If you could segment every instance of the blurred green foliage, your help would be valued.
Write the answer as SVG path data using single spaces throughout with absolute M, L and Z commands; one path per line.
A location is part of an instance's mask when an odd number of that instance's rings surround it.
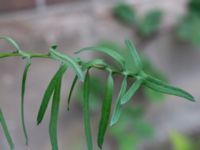
M 188 3 L 188 9 L 187 14 L 183 17 L 178 26 L 177 33 L 178 38 L 182 40 L 183 41 L 188 42 L 195 46 L 200 47 L 200 14 L 200 1 L 198 0 L 190 0 Z
M 160 26 L 162 19 L 162 12 L 159 10 L 152 10 L 146 13 L 144 17 L 144 18 L 137 16 L 135 9 L 129 5 L 128 5 L 124 3 L 116 5 L 113 9 L 113 13 L 116 18 L 121 22 L 126 24 L 130 26 L 130 27 L 134 27 L 139 34 L 140 36 L 144 37 L 148 37 L 155 33 L 158 29 Z
M 174 150 L 199 150 L 200 148 L 200 138 L 195 139 L 184 135 L 176 132 L 173 132 L 171 135 L 170 139 L 173 149 Z

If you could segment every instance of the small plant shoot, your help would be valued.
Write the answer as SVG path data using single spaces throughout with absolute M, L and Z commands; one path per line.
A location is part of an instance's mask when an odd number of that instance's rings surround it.
M 33 53 L 22 50 L 18 44 L 10 37 L 0 37 L 0 39 L 4 40 L 10 44 L 16 49 L 12 52 L 0 52 L 0 59 L 11 57 L 21 57 L 26 63 L 22 78 L 21 93 L 21 113 L 22 128 L 24 133 L 25 142 L 28 146 L 28 135 L 25 123 L 24 107 L 26 82 L 31 64 L 31 60 L 35 58 L 43 58 L 60 62 L 60 66 L 50 82 L 44 93 L 36 120 L 38 126 L 40 125 L 44 118 L 49 104 L 51 103 L 51 107 L 49 127 L 49 133 L 52 150 L 59 150 L 58 142 L 57 127 L 61 97 L 62 80 L 64 74 L 67 73 L 68 69 L 72 69 L 75 75 L 73 80 L 69 83 L 72 83 L 69 95 L 66 99 L 67 108 L 69 109 L 70 103 L 74 88 L 77 82 L 81 82 L 83 90 L 83 122 L 88 150 L 93 150 L 93 143 L 92 139 L 90 113 L 89 107 L 90 103 L 90 99 L 89 99 L 91 91 L 90 80 L 92 76 L 91 69 L 98 69 L 107 73 L 107 79 L 105 84 L 104 95 L 102 98 L 101 115 L 99 122 L 97 138 L 97 144 L 100 149 L 103 149 L 103 145 L 108 127 L 115 125 L 118 121 L 122 112 L 122 107 L 129 102 L 137 91 L 143 86 L 152 90 L 165 94 L 173 95 L 181 97 L 191 101 L 195 101 L 194 97 L 189 93 L 181 89 L 168 84 L 155 77 L 150 75 L 144 71 L 143 64 L 134 44 L 129 40 L 125 40 L 125 44 L 127 47 L 132 60 L 132 64 L 136 67 L 132 69 L 127 68 L 126 60 L 121 53 L 113 49 L 100 46 L 94 47 L 86 47 L 74 53 L 79 54 L 87 51 L 94 52 L 99 52 L 109 56 L 118 65 L 111 65 L 104 60 L 99 58 L 91 60 L 85 61 L 78 57 L 74 58 L 58 51 L 58 47 L 54 45 L 50 47 L 48 53 Z M 6 139 L 9 145 L 11 150 L 14 150 L 14 145 L 1 109 L 0 110 L 0 125 L 2 128 Z M 123 78 L 114 109 L 112 111 L 113 97 L 113 92 L 115 88 L 114 79 L 115 75 L 121 75 Z M 127 84 L 129 77 L 133 79 L 130 87 L 128 88 Z

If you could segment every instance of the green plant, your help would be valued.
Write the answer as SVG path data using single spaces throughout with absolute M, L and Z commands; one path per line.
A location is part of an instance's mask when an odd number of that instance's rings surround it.
M 148 37 L 155 33 L 158 29 L 160 26 L 162 19 L 162 12 L 159 10 L 152 10 L 146 13 L 144 17 L 144 18 L 141 19 L 141 18 L 137 16 L 136 11 L 131 6 L 124 3 L 121 3 L 117 5 L 113 8 L 113 13 L 116 18 L 121 22 L 126 24 L 131 27 L 134 27 L 141 37 Z
M 200 4 L 199 0 L 190 0 L 188 3 L 188 8 L 187 13 L 181 20 L 178 25 L 177 30 L 177 37 L 181 40 L 190 43 L 195 46 L 200 46 L 200 31 L 199 27 L 200 23 Z
M 102 148 L 103 143 L 106 132 L 109 124 L 109 120 L 111 113 L 112 100 L 114 87 L 114 75 L 120 75 L 124 78 L 119 95 L 117 99 L 110 124 L 113 125 L 117 123 L 119 119 L 121 113 L 121 109 L 131 98 L 140 87 L 144 86 L 156 91 L 163 93 L 182 97 L 191 101 L 194 101 L 194 97 L 187 92 L 179 88 L 170 85 L 150 75 L 143 70 L 143 65 L 141 60 L 133 44 L 130 40 L 126 40 L 125 42 L 131 56 L 135 68 L 132 70 L 128 68 L 127 62 L 123 55 L 116 51 L 105 47 L 90 47 L 84 48 L 76 52 L 76 54 L 80 53 L 84 51 L 95 51 L 103 53 L 109 55 L 116 63 L 116 65 L 111 65 L 107 63 L 101 59 L 97 59 L 86 61 L 84 61 L 80 58 L 74 58 L 58 51 L 56 45 L 51 46 L 48 53 L 44 54 L 38 53 L 34 53 L 23 51 L 15 41 L 9 37 L 1 37 L 0 39 L 5 40 L 14 46 L 16 50 L 14 52 L 10 52 L 0 53 L 0 58 L 14 57 L 18 56 L 26 61 L 26 66 L 24 71 L 22 80 L 21 99 L 21 117 L 24 133 L 26 140 L 27 145 L 28 143 L 28 139 L 26 131 L 26 127 L 24 121 L 24 100 L 26 77 L 29 69 L 31 65 L 31 60 L 35 58 L 46 58 L 60 62 L 60 66 L 58 70 L 50 82 L 44 94 L 39 110 L 37 118 L 37 124 L 39 125 L 42 121 L 46 112 L 49 103 L 52 96 L 53 96 L 50 120 L 49 125 L 49 134 L 52 147 L 53 150 L 58 150 L 57 131 L 57 124 L 59 112 L 60 97 L 62 78 L 64 74 L 69 68 L 73 69 L 75 75 L 75 79 L 74 83 L 77 81 L 81 81 L 83 85 L 83 98 L 84 102 L 83 109 L 83 113 L 85 132 L 88 150 L 93 150 L 91 131 L 90 126 L 90 112 L 89 107 L 90 99 L 89 101 L 90 87 L 90 70 L 94 68 L 99 69 L 108 73 L 104 97 L 102 104 L 101 115 L 98 132 L 97 141 L 99 148 Z M 10 145 L 10 149 L 14 149 L 10 135 L 7 129 L 5 121 L 2 114 L 0 114 L 0 121 L 3 128 L 9 144 Z M 129 89 L 127 89 L 127 81 L 129 78 L 133 79 L 133 83 Z M 71 96 L 73 88 L 70 90 Z M 68 103 L 68 105 L 70 101 L 70 97 Z

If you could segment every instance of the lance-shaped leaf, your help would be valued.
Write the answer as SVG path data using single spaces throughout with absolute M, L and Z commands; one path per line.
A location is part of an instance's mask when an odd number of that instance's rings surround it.
M 89 101 L 90 85 L 89 87 L 90 83 L 90 80 L 89 69 L 86 74 L 86 75 L 83 87 L 83 98 L 84 102 L 83 105 L 84 121 L 84 125 L 86 138 L 88 150 L 93 150 L 92 137 L 91 131 L 90 118 Z
M 21 119 L 23 131 L 25 138 L 25 142 L 27 146 L 28 144 L 28 136 L 26 127 L 25 123 L 24 108 L 24 100 L 25 94 L 26 84 L 27 74 L 29 69 L 31 65 L 31 60 L 29 59 L 27 59 L 27 62 L 24 70 L 22 79 L 21 92 Z
M 156 91 L 166 94 L 173 95 L 177 96 L 182 97 L 191 101 L 195 101 L 194 97 L 189 93 L 179 88 L 171 86 L 172 85 L 167 84 L 162 81 L 150 76 L 147 76 L 144 81 L 145 86 L 146 86 Z
M 127 77 L 125 77 L 122 83 L 120 91 L 118 97 L 116 101 L 116 103 L 113 113 L 110 125 L 111 126 L 115 125 L 118 121 L 120 117 L 121 113 L 121 107 L 122 107 L 121 103 L 121 99 L 124 95 L 126 93 L 127 85 Z
M 42 102 L 40 106 L 40 107 L 37 118 L 37 124 L 40 124 L 43 118 L 45 113 L 48 106 L 48 104 L 53 93 L 56 83 L 58 78 L 64 74 L 67 69 L 67 65 L 65 64 L 63 64 L 56 73 L 50 82 L 47 88 L 43 97 Z
M 57 126 L 59 111 L 60 98 L 61 84 L 62 76 L 59 76 L 59 78 L 57 78 L 56 83 L 54 90 L 53 99 L 51 109 L 51 113 L 49 127 L 49 134 L 52 147 L 52 150 L 58 150 L 58 141 L 57 136 L 58 138 L 57 131 Z
M 108 65 L 101 59 L 96 59 L 92 60 L 84 64 L 83 68 L 85 69 L 89 68 L 88 69 L 92 67 L 102 68 L 106 68 Z
M 113 91 L 114 82 L 112 77 L 112 73 L 110 72 L 107 80 L 104 100 L 103 101 L 101 113 L 101 118 L 99 123 L 98 136 L 97 142 L 100 149 L 101 147 L 102 149 L 102 147 L 104 140 L 105 134 L 109 123 L 109 119 L 111 110 L 112 99 Z
M 2 36 L 1 38 L 0 36 L 0 39 L 2 39 L 6 41 L 12 45 L 13 47 L 14 45 L 14 47 L 17 51 L 21 51 L 21 49 L 19 45 L 14 41 L 16 40 L 14 40 L 10 37 L 6 36 Z
M 14 146 L 13 141 L 12 139 L 9 131 L 4 117 L 2 111 L 0 107 L 0 123 L 1 125 L 5 136 L 10 148 L 10 150 L 14 150 Z
M 124 95 L 121 99 L 121 105 L 122 105 L 128 102 L 138 89 L 139 89 L 143 82 L 143 79 L 142 78 L 138 78 L 132 85 L 129 89 Z
M 111 49 L 104 47 L 88 47 L 84 48 L 74 53 L 77 54 L 84 51 L 96 51 L 104 53 L 108 55 L 112 58 L 118 63 L 119 63 L 122 68 L 124 68 L 125 63 L 125 59 L 117 52 Z
M 128 48 L 129 48 L 130 52 L 131 55 L 135 63 L 138 70 L 141 70 L 142 68 L 142 62 L 138 53 L 133 43 L 129 40 L 125 40 L 125 43 Z
M 53 58 L 60 60 L 63 62 L 68 64 L 68 66 L 72 68 L 81 81 L 84 81 L 84 75 L 81 69 L 78 64 L 74 61 L 74 59 L 67 55 L 59 52 L 55 50 L 58 48 L 56 46 L 52 46 L 50 49 L 50 53 Z
M 72 93 L 77 82 L 78 78 L 78 77 L 76 74 L 75 76 L 72 83 L 69 94 L 67 102 L 68 105 L 67 106 L 68 112 L 70 108 L 69 108 L 72 95 Z

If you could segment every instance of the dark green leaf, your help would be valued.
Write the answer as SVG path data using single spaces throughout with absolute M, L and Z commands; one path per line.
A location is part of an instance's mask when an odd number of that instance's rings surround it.
M 57 127 L 59 111 L 60 98 L 61 84 L 62 77 L 61 75 L 58 79 L 57 77 L 56 84 L 54 90 L 52 105 L 51 110 L 51 114 L 49 126 L 49 134 L 52 147 L 52 150 L 58 150 L 58 141 L 57 136 L 58 138 L 57 131 Z
M 122 107 L 121 103 L 121 99 L 124 95 L 126 93 L 127 85 L 127 77 L 125 77 L 122 83 L 120 91 L 118 97 L 116 101 L 116 103 L 113 113 L 110 125 L 111 126 L 115 125 L 118 121 L 120 117 L 121 113 L 121 105 Z
M 53 93 L 56 83 L 58 78 L 64 74 L 67 69 L 67 65 L 65 64 L 63 64 L 56 73 L 50 82 L 47 88 L 43 97 L 42 102 L 40 106 L 40 107 L 37 118 L 37 124 L 40 124 L 43 118 L 45 113 L 48 106 L 48 104 Z
M 132 42 L 129 40 L 125 40 L 125 44 L 126 44 L 130 51 L 131 57 L 132 55 L 133 60 L 135 63 L 138 70 L 141 70 L 143 66 L 142 63 L 142 62 L 136 49 Z
M 17 51 L 21 51 L 21 49 L 19 45 L 15 42 L 16 41 L 11 38 L 6 36 L 2 36 L 4 37 L 0 37 L 0 39 L 2 39 L 6 41 L 12 45 L 14 46 Z
M 139 89 L 143 82 L 143 79 L 139 78 L 132 84 L 132 85 L 129 89 L 124 95 L 121 99 L 121 105 L 122 105 L 128 102 L 138 89 Z
M 89 69 L 86 74 L 86 75 L 83 87 L 83 97 L 84 101 L 83 105 L 84 121 L 84 125 L 86 138 L 88 149 L 89 150 L 93 150 L 92 137 L 91 133 L 90 118 L 89 101 L 90 85 L 89 87 L 90 83 L 90 80 Z
M 25 140 L 26 145 L 28 145 L 28 136 L 26 127 L 25 123 L 24 108 L 24 100 L 25 94 L 26 84 L 27 74 L 29 69 L 31 65 L 31 60 L 29 59 L 27 59 L 27 61 L 23 74 L 22 80 L 21 93 L 21 118 L 23 130 L 25 138 L 26 142 Z
M 163 93 L 177 96 L 185 98 L 191 101 L 195 101 L 194 97 L 189 93 L 179 88 L 175 87 L 174 87 L 163 82 L 162 81 L 150 76 L 147 76 L 145 79 L 145 80 L 144 84 L 148 87 L 156 91 Z
M 0 123 L 2 127 L 4 133 L 8 143 L 10 147 L 10 150 L 14 150 L 14 146 L 13 141 L 10 134 L 5 120 L 1 109 L 0 107 Z
M 126 23 L 130 25 L 133 25 L 135 21 L 135 13 L 134 9 L 130 6 L 126 4 L 120 4 L 118 5 L 113 8 L 113 12 L 116 18 L 120 21 L 124 23 Z
M 75 54 L 85 51 L 96 51 L 104 53 L 108 55 L 114 59 L 115 61 L 119 63 L 122 68 L 124 67 L 125 63 L 125 59 L 117 52 L 111 49 L 103 47 L 87 47 L 85 48 L 84 48 L 74 53 L 77 53 Z
M 76 74 L 75 76 L 72 83 L 69 94 L 67 102 L 68 104 L 67 108 L 69 112 L 69 107 L 71 99 L 72 93 L 77 82 L 78 78 L 78 76 Z
M 106 87 L 104 100 L 103 101 L 101 113 L 101 118 L 99 123 L 98 136 L 97 142 L 100 149 L 101 147 L 102 149 L 102 147 L 104 140 L 105 134 L 109 123 L 109 119 L 111 110 L 112 99 L 113 91 L 114 82 L 112 77 L 112 73 L 109 73 L 109 74 Z
M 144 19 L 141 23 L 139 27 L 141 34 L 143 34 L 143 36 L 149 36 L 157 31 L 161 23 L 162 16 L 162 12 L 159 10 L 155 10 L 148 12 Z
M 84 75 L 81 69 L 78 64 L 74 61 L 74 59 L 69 56 L 65 54 L 63 54 L 55 50 L 54 47 L 51 47 L 50 50 L 51 56 L 59 60 L 63 61 L 68 64 L 68 66 L 72 68 L 75 72 L 77 76 L 78 76 L 81 81 L 84 81 Z

